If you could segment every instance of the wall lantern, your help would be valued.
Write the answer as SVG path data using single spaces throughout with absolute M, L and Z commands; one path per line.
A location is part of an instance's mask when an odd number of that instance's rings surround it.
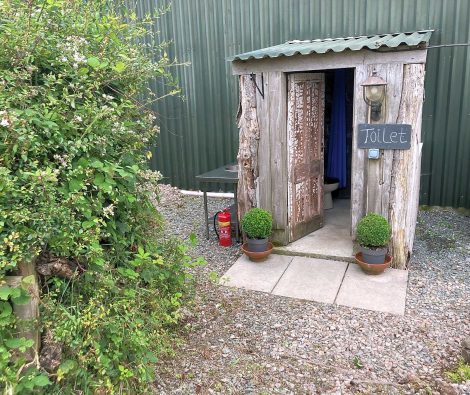
M 372 73 L 372 75 L 367 78 L 362 85 L 363 89 L 363 96 L 364 100 L 371 108 L 371 120 L 376 121 L 380 120 L 382 107 L 382 103 L 385 98 L 387 82 L 377 75 L 375 69 Z

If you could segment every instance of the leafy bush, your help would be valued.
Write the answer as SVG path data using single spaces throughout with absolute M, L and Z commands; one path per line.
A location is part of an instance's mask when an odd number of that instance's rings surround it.
M 0 390 L 23 392 L 54 383 L 46 392 L 121 393 L 144 392 L 152 379 L 152 361 L 169 348 L 172 335 L 171 326 L 177 322 L 179 306 L 190 284 L 186 268 L 194 264 L 186 255 L 184 246 L 174 241 L 162 241 L 162 221 L 150 200 L 144 183 L 149 182 L 147 167 L 148 151 L 158 130 L 150 106 L 158 97 L 148 89 L 148 81 L 156 77 L 162 79 L 160 97 L 179 93 L 167 69 L 174 64 L 165 53 L 166 44 L 159 45 L 153 33 L 155 18 L 139 20 L 132 14 L 122 15 L 123 3 L 98 0 L 86 2 L 75 0 L 0 1 L 0 139 L 0 238 L 4 241 L 0 245 Z M 43 277 L 41 312 L 44 333 L 50 333 L 54 342 L 62 345 L 63 360 L 58 370 L 47 376 L 35 363 L 27 365 L 17 353 L 31 346 L 31 341 L 18 339 L 18 330 L 11 306 L 26 295 L 20 290 L 8 287 L 3 280 L 4 275 L 14 272 L 19 262 L 41 260 L 45 255 L 73 263 L 77 270 L 69 278 Z M 152 46 L 143 44 L 145 38 L 154 38 Z
M 196 265 L 186 254 L 186 247 L 175 240 L 170 240 L 160 246 L 158 252 L 148 253 L 141 248 L 127 264 L 115 271 L 106 271 L 95 273 L 85 272 L 82 279 L 68 283 L 58 280 L 44 298 L 44 327 L 54 334 L 54 341 L 65 344 L 61 363 L 57 371 L 57 380 L 49 392 L 56 393 L 74 393 L 78 391 L 93 393 L 99 390 L 109 393 L 147 393 L 148 386 L 154 379 L 155 363 L 161 354 L 170 352 L 175 339 L 172 330 L 180 318 L 179 309 L 188 290 L 188 275 L 185 270 Z M 60 300 L 60 308 L 55 307 Z
M 357 240 L 359 244 L 365 247 L 377 248 L 378 247 L 384 247 L 389 243 L 391 231 L 388 221 L 381 215 L 374 213 L 369 213 L 360 220 L 357 226 Z
M 265 210 L 258 208 L 252 208 L 244 215 L 241 222 L 242 228 L 249 238 L 256 239 L 262 239 L 266 238 L 270 236 L 272 232 L 272 217 L 271 213 Z

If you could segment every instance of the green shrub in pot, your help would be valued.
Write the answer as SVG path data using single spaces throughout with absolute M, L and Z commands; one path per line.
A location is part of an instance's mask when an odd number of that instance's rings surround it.
M 242 229 L 245 233 L 248 239 L 248 250 L 255 252 L 259 252 L 267 250 L 268 242 L 268 238 L 272 232 L 272 216 L 270 212 L 259 208 L 251 208 L 243 217 L 241 223 Z
M 360 220 L 357 226 L 357 230 L 356 234 L 358 242 L 362 248 L 361 250 L 363 254 L 364 261 L 368 263 L 377 264 L 384 263 L 388 244 L 391 234 L 391 229 L 387 219 L 380 215 L 375 213 L 369 213 Z

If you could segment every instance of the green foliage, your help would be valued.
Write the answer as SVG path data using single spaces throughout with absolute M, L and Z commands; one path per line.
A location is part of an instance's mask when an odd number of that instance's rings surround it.
M 136 45 L 136 40 L 150 34 L 151 20 L 140 23 L 132 15 L 130 24 L 108 9 L 104 0 L 83 3 L 75 0 L 56 0 L 23 2 L 19 0 L 0 3 L 2 22 L 0 29 L 4 44 L 0 48 L 0 133 L 3 143 L 0 147 L 0 237 L 5 242 L 0 245 L 0 271 L 12 270 L 20 259 L 32 259 L 47 245 L 49 250 L 60 255 L 81 255 L 91 264 L 102 265 L 102 248 L 99 243 L 106 238 L 114 253 L 121 254 L 129 243 L 139 242 L 131 229 L 140 225 L 127 222 L 143 209 L 149 209 L 148 200 L 136 191 L 146 159 L 143 153 L 158 129 L 153 125 L 154 115 L 134 98 L 145 89 L 150 78 L 157 76 L 169 77 L 166 68 L 171 64 L 162 46 L 150 48 Z M 153 62 L 148 51 L 158 60 Z
M 139 249 L 125 266 L 112 270 L 83 274 L 83 279 L 68 281 L 54 279 L 49 282 L 50 289 L 44 300 L 44 327 L 53 333 L 55 341 L 66 344 L 62 361 L 57 373 L 56 383 L 49 389 L 49 393 L 74 393 L 78 391 L 92 394 L 99 390 L 109 393 L 145 393 L 149 382 L 154 380 L 155 363 L 160 355 L 170 351 L 174 337 L 171 330 L 178 322 L 180 308 L 188 289 L 188 282 L 191 278 L 186 269 L 198 264 L 186 255 L 186 247 L 176 240 L 169 240 L 152 252 Z
M 353 364 L 355 368 L 360 369 L 364 368 L 364 363 L 363 365 L 362 361 L 359 356 L 355 355 L 353 359 Z
M 387 220 L 381 215 L 374 213 L 369 213 L 360 220 L 357 226 L 357 240 L 361 246 L 376 248 L 374 247 L 385 247 L 388 243 L 390 238 L 391 230 Z
M 272 232 L 272 217 L 271 213 L 265 210 L 258 208 L 252 208 L 243 217 L 241 222 L 242 228 L 249 238 L 256 239 L 262 239 L 266 238 L 270 236 Z
M 186 247 L 175 241 L 161 242 L 162 221 L 150 200 L 147 183 L 156 181 L 158 175 L 147 171 L 148 150 L 158 130 L 153 113 L 149 110 L 153 101 L 163 96 L 179 94 L 167 69 L 174 64 L 165 53 L 166 44 L 158 44 L 154 31 L 155 15 L 139 21 L 133 13 L 122 15 L 123 3 L 98 0 L 85 2 L 76 0 L 0 0 L 0 139 L 0 263 L 0 390 L 15 393 L 41 391 L 53 381 L 47 392 L 118 393 L 143 393 L 152 379 L 152 364 L 160 353 L 168 350 L 172 336 L 171 327 L 178 321 L 178 310 L 191 282 L 186 269 L 194 264 L 186 255 Z M 47 278 L 43 283 L 41 310 L 43 329 L 51 333 L 54 340 L 64 343 L 64 359 L 58 371 L 48 377 L 32 364 L 27 365 L 20 352 L 32 346 L 28 340 L 19 338 L 17 324 L 11 305 L 27 302 L 25 290 L 8 287 L 2 278 L 15 270 L 19 262 L 37 259 L 43 253 L 76 261 L 81 271 L 72 279 Z M 158 95 L 148 90 L 148 80 L 162 78 L 161 90 Z M 145 37 L 154 38 L 153 45 L 142 44 Z
M 470 380 L 470 365 L 466 364 L 463 359 L 461 359 L 458 364 L 458 365 L 454 370 L 446 372 L 447 376 L 451 381 L 455 383 L 459 383 L 464 382 Z

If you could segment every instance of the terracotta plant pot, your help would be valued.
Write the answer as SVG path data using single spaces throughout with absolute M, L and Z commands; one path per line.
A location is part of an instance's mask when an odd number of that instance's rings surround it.
M 355 256 L 356 263 L 360 266 L 362 270 L 368 274 L 378 275 L 379 274 L 383 273 L 390 265 L 392 261 L 392 257 L 391 256 L 387 254 L 385 257 L 385 262 L 381 264 L 370 264 L 365 262 L 362 255 L 362 252 L 358 252 Z
M 241 248 L 244 253 L 248 256 L 251 261 L 258 262 L 264 261 L 271 253 L 273 248 L 272 242 L 268 242 L 267 250 L 261 252 L 257 252 L 249 251 L 247 245 L 247 243 L 244 243 Z

